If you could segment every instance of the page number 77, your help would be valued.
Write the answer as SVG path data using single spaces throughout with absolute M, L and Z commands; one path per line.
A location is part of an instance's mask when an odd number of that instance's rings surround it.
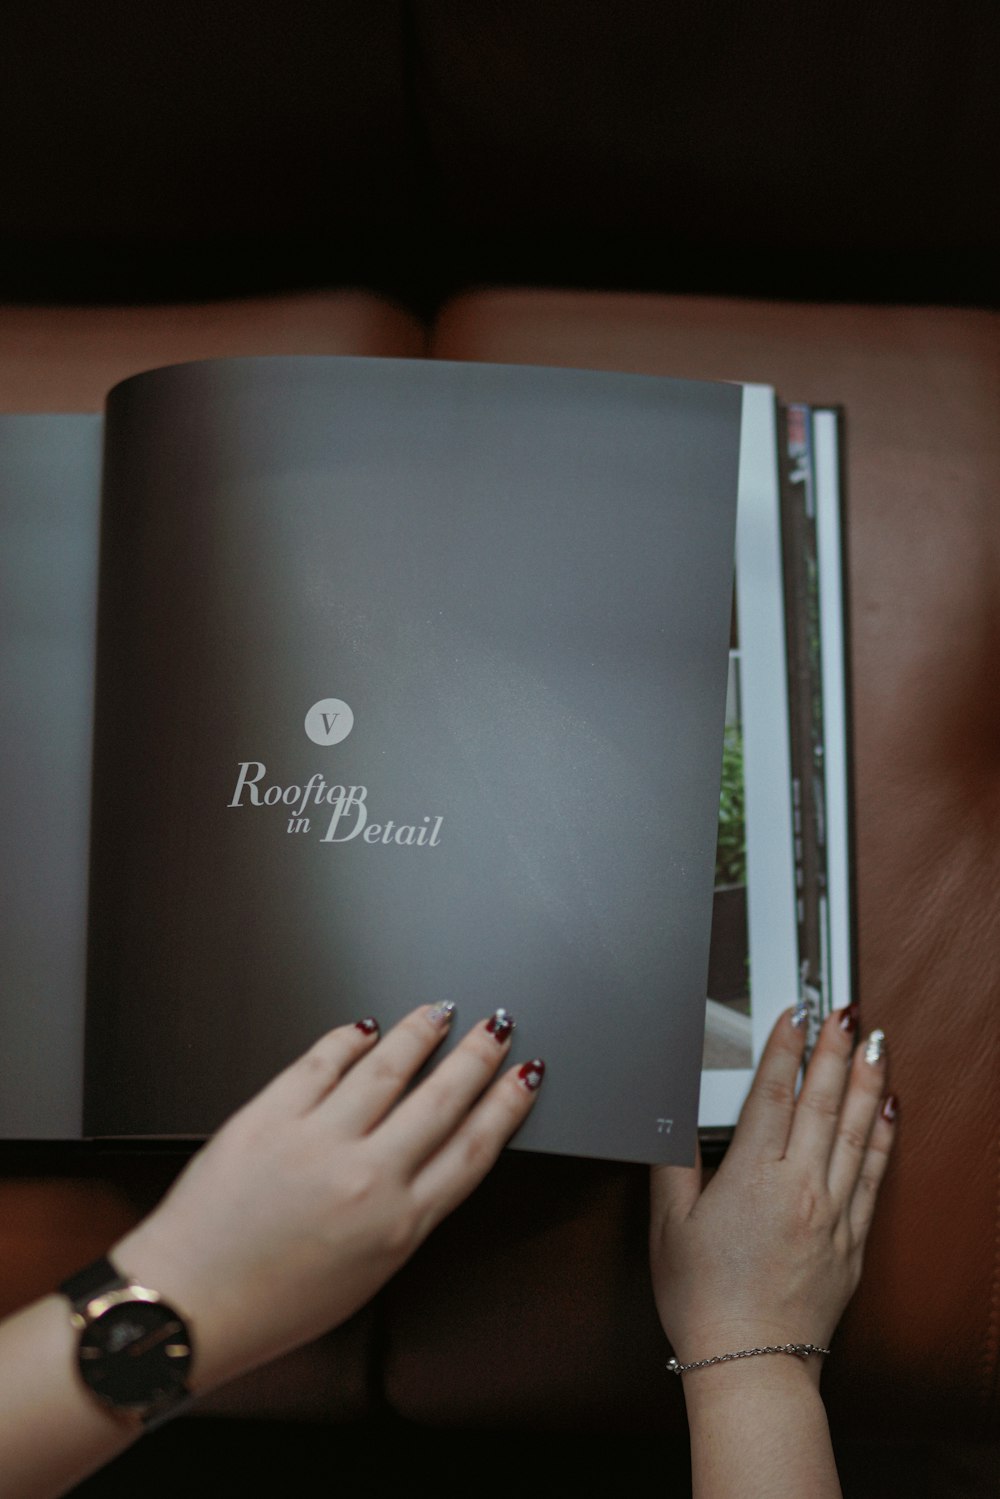
M 661 1135 L 668 1135 L 672 1132 L 673 1118 L 657 1118 L 656 1123 L 657 1133 Z

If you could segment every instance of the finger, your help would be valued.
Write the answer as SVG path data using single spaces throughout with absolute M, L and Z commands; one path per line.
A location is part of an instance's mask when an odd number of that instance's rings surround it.
M 379 1044 L 358 1061 L 337 1089 L 320 1101 L 327 1118 L 344 1132 L 353 1135 L 364 1135 L 389 1112 L 448 1032 L 456 1007 L 448 1001 L 435 1005 L 424 1005 L 413 1011 L 389 1030 Z
M 841 1116 L 841 1110 L 850 1070 L 858 1021 L 857 1005 L 832 1012 L 823 1024 L 816 1046 L 808 1066 L 795 1109 L 785 1154 L 789 1160 L 821 1172 L 823 1183 L 827 1181 L 831 1156 Z
M 651 1232 L 654 1237 L 658 1235 L 663 1225 L 669 1221 L 681 1221 L 686 1219 L 701 1195 L 702 1185 L 702 1160 L 699 1143 L 696 1138 L 696 1159 L 693 1167 L 662 1165 L 651 1167 Z
M 886 1071 L 885 1036 L 882 1030 L 873 1031 L 864 1043 L 856 1048 L 851 1066 L 847 1090 L 844 1097 L 829 1167 L 828 1183 L 832 1197 L 839 1210 L 846 1209 L 852 1198 L 868 1148 L 871 1135 L 885 1091 Z
M 469 1113 L 459 1128 L 415 1176 L 412 1187 L 413 1195 L 422 1213 L 423 1229 L 426 1234 L 470 1194 L 493 1166 L 505 1144 L 524 1121 L 533 1106 L 545 1072 L 545 1062 L 535 1059 L 510 1069 L 498 1078 Z
M 406 1175 L 410 1175 L 454 1133 L 484 1090 L 495 1077 L 510 1048 L 515 1022 L 506 1010 L 498 1010 L 493 1016 L 474 1027 L 450 1055 L 382 1121 L 377 1132 L 379 1147 L 386 1150 Z
M 795 1107 L 795 1089 L 804 1054 L 806 1027 L 804 1023 L 793 1024 L 793 1015 L 802 1011 L 786 1010 L 777 1020 L 762 1053 L 752 1085 L 742 1108 L 734 1135 L 724 1161 L 781 1160 L 786 1148 Z
M 263 1116 L 285 1118 L 304 1115 L 336 1086 L 357 1061 L 373 1048 L 379 1036 L 378 1022 L 369 1017 L 352 1024 L 339 1027 L 325 1034 L 307 1051 L 288 1067 L 274 1077 L 247 1106 Z
M 849 1225 L 855 1242 L 863 1242 L 867 1235 L 874 1211 L 878 1191 L 885 1174 L 896 1135 L 896 1126 L 899 1106 L 895 1095 L 890 1094 L 885 1098 L 875 1123 L 849 1208 Z

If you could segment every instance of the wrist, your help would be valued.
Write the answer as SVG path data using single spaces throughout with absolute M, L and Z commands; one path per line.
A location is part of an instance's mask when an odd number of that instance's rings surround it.
M 772 1499 L 776 1495 L 840 1496 L 841 1491 L 836 1474 L 825 1407 L 818 1388 L 820 1359 L 812 1357 L 804 1361 L 789 1355 L 764 1355 L 702 1368 L 682 1376 L 691 1446 L 693 1493 L 698 1494 L 739 1494 L 747 1499 Z
M 168 1214 L 154 1213 L 132 1230 L 109 1251 L 110 1257 L 122 1273 L 156 1290 L 182 1312 L 192 1331 L 195 1352 L 188 1383 L 193 1395 L 202 1397 L 294 1346 L 293 1340 L 277 1341 L 267 1289 L 256 1287 L 244 1269 L 240 1275 L 191 1235 Z
M 188 1266 L 182 1254 L 159 1232 L 155 1218 L 147 1220 L 116 1243 L 109 1252 L 109 1258 L 122 1275 L 156 1291 L 182 1314 L 191 1332 L 194 1354 L 187 1383 L 193 1395 L 200 1396 L 222 1383 L 225 1376 L 220 1366 L 223 1355 L 224 1340 L 218 1326 L 218 1307 L 203 1293 L 194 1266 Z
M 3 1494 L 63 1494 L 131 1444 L 141 1434 L 139 1423 L 125 1423 L 98 1405 L 79 1377 L 76 1365 L 77 1338 L 72 1328 L 65 1298 L 55 1291 L 5 1319 L 0 1327 L 0 1406 L 4 1417 L 0 1434 L 0 1465 Z
M 816 1355 L 803 1358 L 787 1354 L 761 1354 L 750 1357 L 729 1360 L 690 1370 L 680 1375 L 688 1414 L 703 1409 L 716 1408 L 722 1404 L 779 1398 L 784 1401 L 818 1399 L 823 1357 Z

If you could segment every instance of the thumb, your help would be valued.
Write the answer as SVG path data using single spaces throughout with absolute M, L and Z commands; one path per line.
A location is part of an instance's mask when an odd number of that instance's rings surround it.
M 702 1187 L 702 1161 L 700 1144 L 696 1142 L 696 1163 L 691 1167 L 664 1165 L 653 1166 L 651 1170 L 651 1227 L 654 1235 L 667 1220 L 682 1220 L 688 1216 L 701 1195 Z

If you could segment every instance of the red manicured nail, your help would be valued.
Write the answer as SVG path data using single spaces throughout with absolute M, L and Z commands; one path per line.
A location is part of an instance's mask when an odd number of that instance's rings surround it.
M 839 1022 L 840 1027 L 846 1034 L 853 1034 L 857 1030 L 860 1016 L 859 1005 L 853 1004 L 838 1012 L 840 1017 Z
M 515 1023 L 513 1018 L 505 1008 L 498 1008 L 486 1025 L 486 1029 L 495 1039 L 499 1043 L 505 1042 L 511 1034 L 515 1027 Z
M 377 1020 L 371 1017 L 366 1017 L 355 1022 L 356 1028 L 366 1035 L 378 1034 L 380 1028 Z
M 518 1072 L 518 1077 L 529 1091 L 535 1091 L 540 1087 L 545 1073 L 545 1062 L 540 1059 L 534 1059 L 521 1066 Z
M 893 1094 L 889 1094 L 885 1099 L 881 1111 L 882 1117 L 889 1122 L 894 1122 L 897 1117 L 899 1110 L 899 1104 L 897 1096 Z

